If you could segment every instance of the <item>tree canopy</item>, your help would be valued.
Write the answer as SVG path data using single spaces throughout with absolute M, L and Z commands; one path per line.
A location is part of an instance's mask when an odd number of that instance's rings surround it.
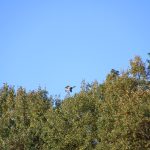
M 4 84 L 0 89 L 0 149 L 5 150 L 81 150 L 120 150 L 118 149 L 127 150 L 146 150 L 150 149 L 150 82 L 149 78 L 150 72 L 150 61 L 143 62 L 139 56 L 137 56 L 132 60 L 130 62 L 130 68 L 126 71 L 120 72 L 114 69 L 111 70 L 103 83 L 99 83 L 96 81 L 90 84 L 83 81 L 81 85 L 81 91 L 73 96 L 68 97 L 62 100 L 57 95 L 56 97 L 48 96 L 48 92 L 40 88 L 37 90 L 27 92 L 23 87 L 18 88 L 16 91 L 14 87 Z

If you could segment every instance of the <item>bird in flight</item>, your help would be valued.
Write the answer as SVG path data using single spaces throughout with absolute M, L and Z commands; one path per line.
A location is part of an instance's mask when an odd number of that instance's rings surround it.
M 74 86 L 72 87 L 68 85 L 68 86 L 65 87 L 65 91 L 68 92 L 72 92 L 72 89 L 76 87 L 77 86 Z

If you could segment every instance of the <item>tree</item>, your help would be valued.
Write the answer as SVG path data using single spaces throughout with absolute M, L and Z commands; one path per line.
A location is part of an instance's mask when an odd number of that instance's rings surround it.
M 73 96 L 68 97 L 61 100 L 59 96 L 49 97 L 47 91 L 40 88 L 40 87 L 36 90 L 27 92 L 24 88 L 20 87 L 15 91 L 14 87 L 4 84 L 0 91 L 0 149 L 13 150 L 29 150 L 27 149 L 35 150 L 39 149 L 50 150 L 106 150 L 112 149 L 113 150 L 121 149 L 132 150 L 145 150 L 150 149 L 150 95 L 149 68 L 149 64 L 144 63 L 138 55 L 137 57 L 130 61 L 130 69 L 121 73 L 113 68 L 109 74 L 108 73 L 106 80 L 100 84 L 96 81 L 89 84 L 83 81 L 81 85 L 81 91 Z
M 137 56 L 133 59 L 135 60 L 131 60 L 130 63 L 131 67 L 130 72 L 133 76 L 133 77 L 138 79 L 139 81 L 141 78 L 144 79 L 146 78 L 146 71 L 145 64 L 142 60 L 141 57 Z

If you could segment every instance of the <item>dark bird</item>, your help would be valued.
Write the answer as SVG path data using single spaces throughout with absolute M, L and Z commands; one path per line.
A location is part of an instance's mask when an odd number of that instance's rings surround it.
M 65 91 L 68 92 L 72 92 L 72 89 L 76 87 L 77 86 L 74 86 L 72 87 L 68 85 L 68 86 L 65 87 Z

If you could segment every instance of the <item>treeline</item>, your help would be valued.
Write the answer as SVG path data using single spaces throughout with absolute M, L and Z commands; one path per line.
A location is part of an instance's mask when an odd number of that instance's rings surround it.
M 0 90 L 0 150 L 93 150 L 91 149 L 100 150 L 146 150 L 150 149 L 150 61 L 148 60 L 144 63 L 139 56 L 130 61 L 130 68 L 126 71 L 119 72 L 119 71 L 112 69 L 110 73 L 108 74 L 104 83 L 100 84 L 96 82 L 89 84 L 83 81 L 81 85 L 81 91 L 73 96 L 62 100 L 58 98 L 49 97 L 47 91 L 39 88 L 38 90 L 28 92 L 23 88 L 21 87 L 16 90 L 12 87 L 6 84 L 3 85 Z

